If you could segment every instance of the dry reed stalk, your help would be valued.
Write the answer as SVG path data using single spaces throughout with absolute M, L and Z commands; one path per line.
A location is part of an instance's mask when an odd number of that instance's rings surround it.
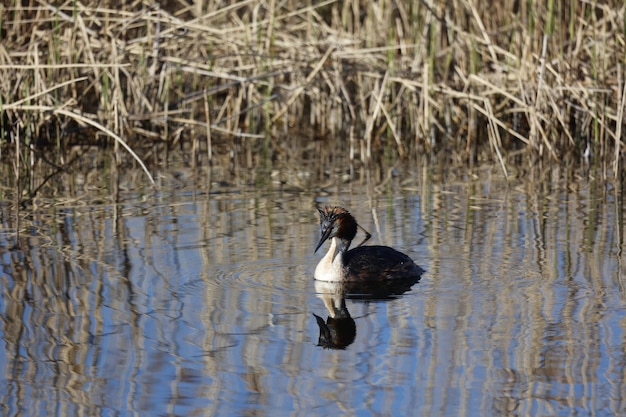
M 81 115 L 67 109 L 41 106 L 36 106 L 20 105 L 13 108 L 24 111 L 45 112 L 50 112 L 56 115 L 60 115 L 68 117 L 86 125 L 90 125 L 113 139 L 127 151 L 139 164 L 148 177 L 150 181 L 153 185 L 156 185 L 149 171 L 141 159 L 125 141 L 113 132 L 99 123 L 91 120 Z
M 305 87 L 320 71 L 322 67 L 326 62 L 330 56 L 334 49 L 334 46 L 330 46 L 326 51 L 322 57 L 319 60 L 316 65 L 311 72 L 304 81 L 303 85 L 299 86 L 290 96 L 286 103 L 272 118 L 271 122 L 274 123 L 284 115 L 288 108 L 302 93 L 305 89 Z
M 624 118 L 624 108 L 626 105 L 626 82 L 622 76 L 620 71 L 620 83 L 622 92 L 619 100 L 618 101 L 618 111 L 616 123 L 615 146 L 614 156 L 613 163 L 613 172 L 616 179 L 619 174 L 619 159 L 622 145 L 621 141 L 622 135 L 622 124 L 621 122 Z M 616 93 L 619 94 L 619 88 Z
M 207 148 L 207 157 L 209 161 L 212 161 L 212 154 L 211 131 L 211 123 L 209 107 L 209 100 L 206 95 L 204 101 L 204 106 L 206 122 L 205 127 L 206 125 Z
M 15 136 L 18 128 L 28 143 L 43 141 L 61 143 L 51 132 L 63 132 L 72 116 L 27 110 L 16 103 L 53 109 L 61 103 L 76 103 L 70 111 L 94 122 L 131 144 L 135 137 L 155 137 L 172 144 L 179 138 L 191 138 L 206 147 L 208 155 L 229 150 L 235 137 L 282 136 L 291 129 L 317 129 L 316 135 L 330 135 L 364 160 L 380 153 L 380 136 L 390 132 L 399 156 L 416 154 L 412 149 L 430 148 L 434 152 L 453 150 L 470 155 L 469 146 L 488 146 L 500 165 L 507 163 L 507 151 L 523 147 L 558 160 L 569 152 L 581 152 L 581 142 L 589 143 L 595 153 L 617 161 L 621 156 L 623 116 L 622 90 L 618 65 L 626 54 L 623 3 L 611 0 L 602 4 L 546 2 L 532 9 L 509 1 L 497 10 L 484 2 L 453 0 L 450 7 L 432 2 L 362 2 L 357 0 L 312 2 L 261 0 L 208 2 L 203 10 L 200 2 L 183 9 L 165 5 L 150 7 L 104 1 L 57 7 L 29 1 L 2 7 L 2 29 L 6 35 L 0 48 L 0 103 L 3 115 L 0 136 Z M 348 138 L 364 137 L 361 151 Z M 88 78 L 82 91 L 72 80 Z M 487 135 L 480 136 L 482 126 L 488 126 Z M 247 141 L 244 146 L 264 146 Z
M 372 93 L 370 104 L 371 109 L 370 109 L 365 129 L 364 138 L 366 145 L 366 153 L 363 159 L 364 161 L 368 161 L 372 158 L 371 149 L 373 127 L 378 117 L 378 114 L 380 110 L 384 91 L 388 76 L 386 72 L 379 85 Z
M 485 109 L 488 116 L 488 131 L 489 141 L 497 156 L 504 175 L 508 180 L 508 172 L 500 149 L 502 142 L 497 124 L 493 121 L 496 119 L 493 115 L 493 111 L 490 100 L 485 100 Z

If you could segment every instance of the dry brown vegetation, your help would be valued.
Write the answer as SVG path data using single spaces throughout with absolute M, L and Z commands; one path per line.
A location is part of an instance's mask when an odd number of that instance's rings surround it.
M 351 156 L 365 160 L 385 148 L 392 148 L 400 157 L 410 157 L 417 151 L 451 152 L 471 161 L 478 147 L 486 147 L 504 169 L 518 149 L 556 161 L 569 154 L 602 158 L 617 165 L 620 159 L 626 92 L 623 75 L 626 52 L 624 1 L 501 1 L 498 6 L 473 0 L 422 1 L 299 1 L 166 1 L 159 3 L 144 1 L 65 1 L 50 5 L 40 0 L 25 0 L 0 6 L 0 95 L 2 148 L 18 149 L 14 154 L 28 156 L 24 149 L 53 145 L 61 149 L 71 142 L 123 146 L 140 161 L 146 144 L 187 142 L 210 158 L 228 149 L 235 140 L 248 144 L 284 141 L 293 133 L 341 143 Z

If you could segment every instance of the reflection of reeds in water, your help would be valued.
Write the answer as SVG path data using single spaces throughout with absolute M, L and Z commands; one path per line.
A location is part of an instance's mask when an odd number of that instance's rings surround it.
M 565 170 L 540 182 L 520 184 L 506 192 L 504 184 L 489 180 L 473 183 L 451 182 L 437 185 L 426 200 L 431 204 L 422 210 L 431 213 L 427 226 L 432 258 L 428 273 L 438 280 L 436 285 L 444 288 L 456 284 L 452 281 L 442 282 L 441 276 L 459 279 L 458 301 L 446 303 L 435 296 L 429 301 L 424 320 L 439 328 L 454 326 L 459 329 L 473 328 L 461 346 L 450 347 L 450 355 L 468 358 L 473 354 L 484 357 L 488 377 L 485 383 L 485 391 L 493 395 L 493 405 L 502 415 L 504 411 L 550 407 L 553 401 L 571 402 L 572 408 L 596 404 L 605 395 L 592 389 L 584 399 L 569 397 L 568 388 L 585 383 L 595 387 L 604 366 L 620 376 L 624 371 L 624 356 L 607 358 L 607 351 L 616 346 L 612 332 L 623 332 L 622 327 L 602 333 L 600 328 L 611 327 L 606 316 L 607 291 L 613 294 L 609 309 L 622 304 L 626 296 L 621 277 L 625 271 L 622 265 L 623 203 L 619 194 L 595 183 L 582 183 Z M 452 307 L 453 311 L 442 315 L 442 305 Z
M 51 201 L 41 196 L 22 220 L 21 251 L 9 251 L 8 233 L 1 235 L 2 337 L 8 353 L 4 376 L 24 386 L 23 394 L 37 401 L 28 390 L 43 378 L 73 401 L 95 409 L 97 396 L 84 394 L 85 388 L 130 402 L 163 381 L 143 381 L 145 390 L 117 391 L 106 383 L 122 374 L 132 382 L 156 360 L 145 355 L 154 341 L 146 337 L 146 328 L 153 327 L 164 356 L 157 359 L 176 368 L 181 358 L 168 355 L 191 338 L 174 324 L 182 306 L 203 316 L 193 341 L 199 352 L 193 359 L 204 362 L 204 373 L 217 382 L 222 378 L 242 378 L 261 404 L 277 393 L 274 385 L 267 385 L 267 375 L 276 376 L 267 364 L 279 356 L 292 389 L 283 391 L 294 400 L 302 396 L 300 369 L 311 369 L 305 329 L 313 324 L 310 313 L 323 305 L 307 306 L 311 280 L 303 260 L 310 259 L 309 273 L 316 262 L 311 252 L 319 232 L 313 202 L 319 193 L 313 189 L 277 195 L 267 184 L 257 185 L 250 173 L 208 175 L 204 172 L 178 191 L 187 199 L 178 203 L 161 194 L 144 198 L 137 193 L 119 190 L 102 204 L 93 204 L 88 186 L 82 191 L 69 174 L 58 181 L 77 195 L 73 201 Z M 553 175 L 506 185 L 503 177 L 490 175 L 494 167 L 467 178 L 465 173 L 425 171 L 414 180 L 387 179 L 383 168 L 370 185 L 366 178 L 332 185 L 324 199 L 344 203 L 381 242 L 403 249 L 428 270 L 425 278 L 409 295 L 411 310 L 402 315 L 379 318 L 394 309 L 379 309 L 377 315 L 354 314 L 361 343 L 382 323 L 394 324 L 389 331 L 389 341 L 373 340 L 371 355 L 362 357 L 357 350 L 346 350 L 346 356 L 324 364 L 337 379 L 361 380 L 363 367 L 352 369 L 346 363 L 366 363 L 365 369 L 379 369 L 411 355 L 404 374 L 388 375 L 387 387 L 408 386 L 439 411 L 439 393 L 463 388 L 469 377 L 485 396 L 481 415 L 495 414 L 489 410 L 532 409 L 546 402 L 570 403 L 599 401 L 600 391 L 581 394 L 565 388 L 596 383 L 600 374 L 623 375 L 626 359 L 620 348 L 622 327 L 615 314 L 624 301 L 622 256 L 623 208 L 622 194 L 574 177 L 571 171 L 552 170 Z M 180 294 L 191 293 L 186 286 L 203 288 L 195 303 L 180 303 Z M 3 228 L 11 230 L 14 217 L 5 203 L 0 208 Z M 238 384 L 205 386 L 210 399 Z M 287 270 L 261 262 L 276 258 L 295 265 Z M 236 265 L 240 274 L 224 274 L 223 265 Z M 183 253 L 191 254 L 199 262 L 180 262 Z M 57 367 L 53 370 L 36 361 L 49 360 Z M 350 401 L 330 393 L 333 402 Z M 474 400 L 460 396 L 459 402 L 466 405 Z M 183 378 L 185 368 L 171 374 Z M 266 331 L 271 316 L 273 331 Z M 273 338 L 286 337 L 283 345 Z
M 354 0 L 339 2 L 197 2 L 181 9 L 179 4 L 136 8 L 134 3 L 88 2 L 77 9 L 70 3 L 60 8 L 29 1 L 3 6 L 1 25 L 4 53 L 0 54 L 1 135 L 5 139 L 22 140 L 24 157 L 29 146 L 47 142 L 62 148 L 72 133 L 86 127 L 114 140 L 115 149 L 129 142 L 142 158 L 146 141 L 174 144 L 190 138 L 193 149 L 206 155 L 223 154 L 238 144 L 254 146 L 268 134 L 287 142 L 288 135 L 302 130 L 312 137 L 348 142 L 355 157 L 366 160 L 389 144 L 400 155 L 412 155 L 421 149 L 452 150 L 471 160 L 475 145 L 489 145 L 493 161 L 497 159 L 506 170 L 509 151 L 521 148 L 558 160 L 568 151 L 619 158 L 625 93 L 621 58 L 625 55 L 623 4 L 615 1 L 599 3 L 562 2 L 532 3 L 508 2 L 495 9 L 491 3 L 457 0 L 438 6 L 423 2 L 365 2 Z

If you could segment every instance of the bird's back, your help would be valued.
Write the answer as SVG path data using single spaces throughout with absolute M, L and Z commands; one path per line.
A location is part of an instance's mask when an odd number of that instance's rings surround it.
M 388 280 L 407 280 L 420 278 L 424 270 L 414 263 L 412 259 L 406 255 L 388 246 L 363 246 L 352 249 L 345 253 L 344 258 L 344 265 L 346 269 L 346 273 L 345 280 L 351 281 Z

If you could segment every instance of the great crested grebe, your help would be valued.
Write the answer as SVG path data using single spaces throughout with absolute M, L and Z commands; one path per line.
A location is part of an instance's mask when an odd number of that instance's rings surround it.
M 315 251 L 316 252 L 328 238 L 332 240 L 329 250 L 316 267 L 314 276 L 317 280 L 330 282 L 363 281 L 377 281 L 381 282 L 400 281 L 417 281 L 420 277 L 424 270 L 413 262 L 408 256 L 387 246 L 359 246 L 349 251 L 350 244 L 356 235 L 358 225 L 355 219 L 346 209 L 336 206 L 328 206 L 319 211 L 320 215 L 321 237 Z

